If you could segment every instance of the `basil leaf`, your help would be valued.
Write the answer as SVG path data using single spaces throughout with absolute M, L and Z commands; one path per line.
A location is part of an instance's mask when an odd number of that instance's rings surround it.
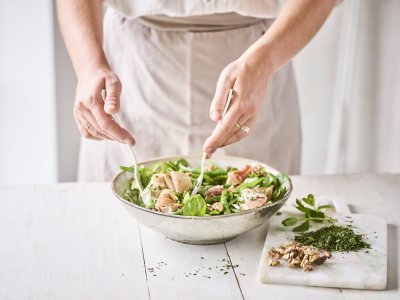
M 286 226 L 286 227 L 295 225 L 298 221 L 299 220 L 295 217 L 291 217 L 287 218 L 282 221 L 282 225 Z
M 296 227 L 291 231 L 295 232 L 304 232 L 308 230 L 309 228 L 309 222 L 308 220 L 306 221 L 300 225 Z

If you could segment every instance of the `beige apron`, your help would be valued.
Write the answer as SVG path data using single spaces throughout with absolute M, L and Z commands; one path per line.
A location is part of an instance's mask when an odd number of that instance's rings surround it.
M 119 117 L 123 126 L 132 133 L 136 141 L 135 151 L 139 161 L 162 156 L 201 154 L 203 143 L 217 125 L 209 119 L 209 110 L 219 75 L 225 66 L 236 59 L 266 31 L 272 21 L 247 19 L 238 26 L 229 22 L 230 27 L 218 31 L 218 26 L 198 31 L 181 24 L 164 27 L 150 18 L 128 20 L 109 8 L 105 18 L 105 51 L 111 66 L 122 82 L 121 107 Z M 254 127 L 246 138 L 237 143 L 218 150 L 217 153 L 244 157 L 259 160 L 289 174 L 299 173 L 301 143 L 299 110 L 296 86 L 292 64 L 288 63 L 275 74 L 268 84 L 267 98 L 262 111 Z M 81 144 L 78 181 L 101 181 L 110 180 L 119 170 L 119 165 L 131 165 L 130 157 L 122 144 L 110 141 L 92 141 L 83 139 Z

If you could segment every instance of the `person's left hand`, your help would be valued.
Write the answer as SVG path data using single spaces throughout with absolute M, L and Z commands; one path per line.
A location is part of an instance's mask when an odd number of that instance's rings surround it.
M 239 127 L 247 126 L 251 131 L 264 102 L 266 93 L 267 82 L 272 73 L 268 67 L 261 63 L 256 54 L 248 54 L 244 53 L 241 57 L 227 66 L 222 72 L 217 83 L 216 92 L 211 105 L 210 114 L 211 119 L 218 123 L 211 135 L 206 141 L 203 148 L 208 158 L 219 148 L 237 142 L 246 137 L 248 133 Z M 233 97 L 226 114 L 221 120 L 226 101 L 231 87 L 233 90 Z

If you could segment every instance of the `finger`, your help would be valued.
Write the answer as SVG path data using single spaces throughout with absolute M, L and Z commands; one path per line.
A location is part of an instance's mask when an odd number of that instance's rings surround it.
M 229 94 L 229 90 L 233 87 L 234 83 L 234 80 L 229 76 L 222 73 L 217 83 L 216 90 L 214 97 L 211 104 L 210 111 L 210 118 L 214 121 L 216 122 L 220 120 Z
M 105 93 L 104 106 L 104 110 L 106 113 L 111 115 L 116 113 L 119 111 L 120 103 L 120 96 L 122 87 L 120 82 L 116 75 L 112 75 L 114 76 L 108 77 L 105 80 Z
M 232 130 L 230 135 L 226 137 L 225 141 L 224 142 L 226 141 L 240 130 L 240 126 L 243 124 L 246 124 L 251 118 L 250 116 L 242 115 L 241 115 L 239 119 L 235 122 L 235 128 Z M 221 147 L 223 147 L 222 145 L 225 143 L 223 143 L 222 142 Z
M 108 136 L 107 136 L 103 134 L 97 130 L 96 129 L 87 119 L 83 118 L 81 118 L 80 121 L 81 123 L 91 135 L 99 139 L 106 140 L 114 140 Z
M 114 137 L 109 135 L 102 130 L 96 119 L 93 115 L 91 111 L 85 108 L 82 108 L 77 114 L 79 120 L 84 120 L 80 122 L 86 127 L 90 124 L 89 131 L 91 131 L 92 135 L 106 139 L 113 140 L 118 140 Z
M 78 121 L 76 122 L 79 130 L 81 134 L 84 138 L 94 140 L 98 140 L 96 141 L 102 140 L 102 139 L 92 135 L 85 126 L 80 120 L 76 120 Z
M 241 129 L 237 130 L 232 136 L 223 143 L 222 147 L 235 143 L 247 137 L 248 133 Z M 257 118 L 253 117 L 249 119 L 244 123 L 238 123 L 241 124 L 243 126 L 245 125 L 250 128 L 250 132 L 253 127 L 256 120 L 256 119 Z
M 203 147 L 204 152 L 208 154 L 214 153 L 219 146 L 223 144 L 223 143 L 232 133 L 235 129 L 235 125 L 237 121 L 241 115 L 236 109 L 231 109 L 226 115 L 221 122 L 219 122 L 210 137 L 206 141 Z
M 128 131 L 119 126 L 112 118 L 109 114 L 105 113 L 102 99 L 95 99 L 98 101 L 91 107 L 91 111 L 99 126 L 101 130 L 101 133 L 111 137 L 116 140 L 122 143 L 125 143 L 130 145 L 134 145 L 135 141 Z M 101 95 L 98 96 L 101 98 Z

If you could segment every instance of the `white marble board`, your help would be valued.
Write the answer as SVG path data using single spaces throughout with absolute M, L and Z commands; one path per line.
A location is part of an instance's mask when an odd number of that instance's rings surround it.
M 387 274 L 387 224 L 384 218 L 376 216 L 370 215 L 351 214 L 347 206 L 344 201 L 333 196 L 324 196 L 317 199 L 317 204 L 333 204 L 335 208 L 334 217 L 338 219 L 337 225 L 344 225 L 351 224 L 355 226 L 354 232 L 365 234 L 367 242 L 371 244 L 371 249 L 363 249 L 358 252 L 348 253 L 344 253 L 334 252 L 331 258 L 311 272 L 303 272 L 302 268 L 294 269 L 286 268 L 286 262 L 282 260 L 280 265 L 274 267 L 268 266 L 268 251 L 271 247 L 278 246 L 289 240 L 294 239 L 294 234 L 291 230 L 292 227 L 286 229 L 281 223 L 282 220 L 290 216 L 298 215 L 297 211 L 290 205 L 286 205 L 281 211 L 282 215 L 277 215 L 272 218 L 269 227 L 258 271 L 258 278 L 260 282 L 268 284 L 277 284 L 334 287 L 360 289 L 381 290 L 386 288 Z M 317 229 L 322 225 L 313 223 L 311 230 Z

